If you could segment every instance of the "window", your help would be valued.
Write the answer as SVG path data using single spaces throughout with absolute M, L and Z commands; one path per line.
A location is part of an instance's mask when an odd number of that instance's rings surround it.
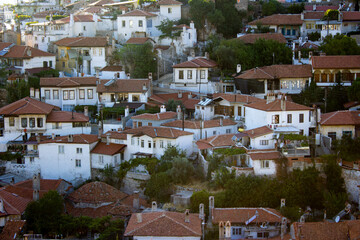
M 135 142 L 134 138 L 131 138 L 131 145 L 134 145 L 135 143 Z
M 152 123 L 150 122 L 148 122 L 148 126 L 152 126 Z
M 272 124 L 279 124 L 279 115 L 273 115 L 272 118 Z
M 205 79 L 206 74 L 205 70 L 200 70 L 200 77 L 201 79 Z
M 134 102 L 138 102 L 140 97 L 139 95 L 132 95 L 132 101 Z
M 122 27 L 126 27 L 126 21 L 124 19 L 122 22 Z
M 343 131 L 342 134 L 343 136 L 347 136 L 352 137 L 352 131 Z
M 78 154 L 82 154 L 82 148 L 76 148 L 76 153 Z
M 216 135 L 216 131 L 213 131 L 213 135 Z
M 45 99 L 50 99 L 50 90 L 45 90 Z
M 87 95 L 88 99 L 93 99 L 93 89 L 88 89 L 87 91 Z
M 167 143 L 167 147 L 170 147 L 171 145 L 171 143 L 168 139 Z
M 144 148 L 144 140 L 141 140 L 141 148 Z
M 75 167 L 76 166 L 77 167 L 81 167 L 81 160 L 79 159 L 74 160 L 76 161 Z
M 47 61 L 43 61 L 43 68 L 47 68 L 48 66 L 48 62 Z
M 59 145 L 58 148 L 58 153 L 60 154 L 64 154 L 64 145 Z
M 79 99 L 85 99 L 85 90 L 83 89 L 79 89 Z
M 232 230 L 232 235 L 241 235 L 242 234 L 241 229 L 242 228 L 237 228 L 233 227 Z
M 9 126 L 15 126 L 15 118 L 14 117 L 10 117 L 9 120 Z
M 49 67 L 52 68 L 52 61 L 49 61 Z
M 22 128 L 26 128 L 27 126 L 27 118 L 21 118 L 21 126 Z
M 171 14 L 172 12 L 172 8 L 168 8 L 168 13 Z
M 164 148 L 164 141 L 162 140 L 160 140 L 160 148 Z
M 269 232 L 258 232 L 257 234 L 257 238 L 268 238 L 269 236 Z
M 62 48 L 60 52 L 60 57 L 65 57 L 65 52 Z
M 52 123 L 52 129 L 61 129 L 62 128 L 61 123 Z
M 86 31 L 86 26 L 83 26 L 83 30 Z
M 304 130 L 302 129 L 300 129 L 300 133 L 298 134 L 303 135 L 304 135 Z
M 292 114 L 287 114 L 287 123 L 292 123 Z
M 129 27 L 132 28 L 133 26 L 133 20 L 130 20 L 129 23 Z
M 148 148 L 152 148 L 152 145 L 150 139 L 148 142 Z
M 57 90 L 53 90 L 53 99 L 59 99 L 59 91 Z
M 74 100 L 75 98 L 75 91 L 74 90 L 70 90 L 69 93 L 69 98 L 70 100 Z
M 303 123 L 304 121 L 304 114 L 299 114 L 299 123 Z
M 102 48 L 99 48 L 99 56 L 102 56 Z
M 140 140 L 141 139 L 137 138 L 137 146 L 141 145 L 140 144 Z
M 104 164 L 104 160 L 102 155 L 99 155 L 99 164 L 102 164 L 100 165 Z
M 34 128 L 35 126 L 35 118 L 29 118 L 29 126 L 30 128 Z
M 228 134 L 231 133 L 231 129 L 226 129 L 226 133 Z
M 188 70 L 187 73 L 187 79 L 192 79 L 192 70 Z
M 336 132 L 328 132 L 328 138 L 329 136 L 332 140 L 336 140 Z
M 30 157 L 30 162 L 34 162 L 34 157 Z
M 141 27 L 143 27 L 143 21 L 141 20 L 138 21 L 138 26 Z
M 153 148 L 156 148 L 156 141 L 154 139 L 153 144 Z
M 63 92 L 63 100 L 68 100 L 68 92 L 69 91 L 65 90 Z
M 64 62 L 62 62 L 62 67 L 65 68 L 66 67 L 66 63 Z
M 269 168 L 269 160 L 262 160 L 261 163 L 261 168 Z
M 137 124 L 139 124 L 136 126 L 141 127 L 142 127 L 142 122 L 138 122 Z
M 152 19 L 148 19 L 147 22 L 147 28 L 152 28 Z
M 269 144 L 269 140 L 260 140 L 260 145 L 268 145 Z
M 37 126 L 38 128 L 42 128 L 43 126 L 43 118 L 37 118 Z
M 184 71 L 183 70 L 179 70 L 179 79 L 184 79 Z

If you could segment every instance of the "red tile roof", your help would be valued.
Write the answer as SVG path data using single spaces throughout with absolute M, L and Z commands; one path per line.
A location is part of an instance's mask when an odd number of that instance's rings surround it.
M 359 69 L 360 67 L 360 55 L 346 55 L 342 56 L 313 56 L 312 59 L 312 65 L 313 69 Z
M 100 82 L 98 86 L 97 87 L 97 92 L 100 93 L 127 93 L 132 92 L 137 93 L 135 92 L 142 93 L 147 91 L 150 87 L 151 80 L 147 79 L 118 79 L 108 86 L 105 86 L 105 82 L 106 83 L 114 80 L 100 80 Z M 147 86 L 145 90 L 143 89 L 144 85 Z
M 91 152 L 91 153 L 96 154 L 108 155 L 112 156 L 121 152 L 124 152 L 126 145 L 122 144 L 118 144 L 110 143 L 107 145 L 107 144 L 103 142 L 99 142 L 94 148 Z
M 165 236 L 173 237 L 177 237 L 194 236 L 199 237 L 202 235 L 201 226 L 201 220 L 197 214 L 189 214 L 189 222 L 185 222 L 185 213 L 173 212 L 152 212 L 148 213 L 141 213 L 142 219 L 140 223 L 137 220 L 137 215 L 133 213 L 125 231 L 124 236 L 138 236 L 167 237 Z
M 177 64 L 172 66 L 174 68 L 213 68 L 217 66 L 216 62 L 212 60 L 207 59 L 203 57 L 199 57 L 188 61 Z
M 9 116 L 13 116 L 29 114 L 42 114 L 47 115 L 53 110 L 60 110 L 58 107 L 33 99 L 29 97 L 24 98 L 10 104 L 0 108 L 0 114 L 2 115 Z
M 181 24 L 174 27 L 176 28 L 183 29 L 184 26 L 186 29 L 190 29 L 190 26 L 189 26 L 185 24 Z
M 89 117 L 85 116 L 84 114 L 80 113 L 65 111 L 53 111 L 47 116 L 46 121 L 47 122 L 85 122 L 89 122 Z
M 231 147 L 236 145 L 232 139 L 234 135 L 235 134 L 220 134 L 222 135 L 217 135 L 210 137 L 206 139 L 201 139 L 196 142 L 197 145 L 200 150 L 212 148 L 225 147 Z
M 309 20 L 321 20 L 324 16 L 325 12 L 321 11 L 311 11 L 307 12 L 304 12 L 304 19 Z
M 250 25 L 256 25 L 259 23 L 261 23 L 263 25 L 302 25 L 303 21 L 302 19 L 301 21 L 301 14 L 276 14 L 269 16 L 256 20 L 255 20 L 247 24 Z
M 160 127 L 144 126 L 142 127 L 126 130 L 123 132 L 127 134 L 131 134 L 134 136 L 141 136 L 146 135 L 152 138 L 166 138 L 175 139 L 179 137 L 189 135 L 193 135 L 193 133 L 175 129 L 164 127 Z
M 263 127 L 256 128 L 249 130 L 245 131 L 245 132 L 250 138 L 254 138 L 265 135 L 273 133 L 273 130 L 267 126 L 261 126 Z
M 195 104 L 197 104 L 200 100 L 193 97 L 196 97 L 193 93 L 189 92 L 183 92 L 182 91 L 180 99 L 178 93 L 158 94 L 154 94 L 148 98 L 150 99 L 150 100 L 155 102 L 159 105 L 161 105 L 165 104 L 170 100 L 181 101 L 187 110 L 188 109 L 195 109 Z M 189 98 L 189 94 L 193 95 Z
M 121 66 L 105 66 L 105 67 L 100 70 L 100 71 L 104 71 L 117 72 L 123 71 L 123 67 Z
M 83 10 L 83 12 L 90 13 L 100 13 L 102 11 L 103 7 L 99 6 L 90 6 L 92 7 L 87 7 L 87 8 Z
M 135 10 L 134 10 L 118 16 L 119 17 L 135 16 L 141 16 L 150 17 L 154 17 L 158 15 L 151 13 L 141 10 L 137 9 Z
M 344 11 L 346 12 L 342 12 L 343 16 L 343 21 L 360 21 L 360 12 L 352 11 Z
M 352 102 L 348 102 L 344 104 L 344 108 L 346 108 L 346 109 L 360 105 L 360 101 L 350 101 Z
M 34 18 L 46 18 L 46 16 L 50 16 L 52 14 L 54 15 L 58 13 L 58 11 L 54 10 L 50 10 L 48 11 L 44 11 L 35 13 L 31 16 Z
M 90 144 L 98 141 L 98 137 L 97 135 L 85 134 L 75 134 L 77 135 L 73 135 L 73 140 L 69 142 L 68 136 L 63 136 L 55 137 L 55 139 L 50 139 L 42 142 L 39 144 L 54 143 L 60 143 L 79 144 Z
M 258 150 L 260 151 L 256 151 L 250 152 L 248 153 L 252 160 L 276 160 L 281 158 L 280 152 L 279 152 L 275 150 L 271 151 L 270 150 L 266 151 L 264 151 Z
M 272 111 L 282 111 L 281 106 L 281 101 L 283 100 L 277 99 L 273 101 L 268 103 L 264 102 L 266 101 L 256 102 L 245 105 L 245 107 L 257 109 L 259 110 L 271 112 Z M 312 108 L 289 101 L 285 101 L 285 111 L 293 111 L 308 110 L 312 110 Z
M 125 44 L 144 44 L 148 41 L 152 41 L 155 42 L 152 38 L 146 37 L 133 37 L 129 39 L 128 39 Z
M 27 206 L 32 200 L 32 198 L 30 199 L 22 197 L 14 193 L 12 193 L 5 190 L 7 189 L 1 188 L 0 191 L 0 199 L 2 199 L 4 204 L 4 208 L 5 212 L 1 213 L 0 212 L 0 216 L 13 215 L 22 215 L 24 212 Z
M 290 78 L 307 78 L 312 77 L 312 72 L 311 65 L 270 65 L 272 66 L 268 66 L 257 68 L 255 68 L 248 70 L 241 74 L 235 77 L 237 79 L 267 79 Z
M 288 43 L 282 33 L 258 33 L 256 34 L 248 34 L 241 36 L 238 38 L 237 39 L 242 41 L 247 44 L 253 44 L 259 39 L 272 40 L 276 41 L 280 43 Z
M 26 222 L 25 220 L 8 220 L 5 225 L 1 233 L 0 234 L 0 239 L 3 240 L 8 240 L 19 239 L 17 238 L 21 235 L 19 233 L 21 232 Z
M 54 43 L 54 44 L 59 46 L 74 47 L 106 47 L 108 44 L 107 39 L 104 37 L 75 37 L 73 38 L 64 38 L 55 42 Z
M 43 87 L 71 87 L 90 86 L 96 86 L 97 77 L 66 77 L 58 78 L 54 77 L 52 78 L 40 78 L 40 86 Z
M 87 15 L 76 15 L 72 16 L 74 17 L 74 22 L 94 22 L 93 17 L 93 15 L 89 15 L 91 14 Z M 70 17 L 65 17 L 67 18 L 64 18 L 54 21 L 55 24 L 60 24 L 69 23 L 70 21 Z M 98 19 L 98 23 L 99 22 L 102 20 Z
M 3 50 L 3 49 L 8 47 L 14 43 L 0 42 L 0 51 Z
M 165 112 L 161 113 L 156 113 L 154 114 L 146 113 L 131 117 L 131 119 L 137 119 L 146 120 L 159 121 L 163 120 L 172 119 L 176 118 L 177 114 L 176 112 Z
M 221 98 L 226 100 L 230 102 L 236 103 L 237 102 L 248 103 L 260 101 L 266 101 L 263 99 L 257 98 L 250 95 L 240 94 L 234 94 L 218 93 L 214 93 L 213 95 L 213 99 Z
M 54 54 L 42 51 L 38 49 L 28 46 L 18 45 L 14 45 L 14 46 L 10 48 L 8 52 L 2 56 L 0 56 L 0 58 L 15 58 L 28 59 L 36 57 L 42 57 L 55 56 Z M 4 43 L 0 45 L 0 50 L 1 50 L 6 47 L 10 46 L 11 42 L 10 44 L 6 43 Z
M 342 111 L 339 111 L 327 113 L 321 115 L 320 125 L 328 126 L 337 125 L 360 125 L 360 111 L 353 111 L 346 110 Z
M 204 123 L 204 128 L 211 128 L 225 126 L 232 126 L 237 125 L 237 123 L 230 119 L 223 119 L 223 122 L 221 126 L 221 120 L 219 119 L 214 119 L 212 120 L 207 120 L 203 121 Z M 201 121 L 184 120 L 184 128 L 191 129 L 200 129 L 201 127 Z M 181 120 L 177 120 L 166 123 L 163 123 L 162 126 L 178 128 L 182 128 L 183 124 L 183 121 Z
M 214 208 L 212 212 L 212 222 L 217 224 L 221 221 L 225 222 L 230 221 L 232 225 L 235 223 L 239 223 L 243 224 L 247 221 L 258 212 L 258 217 L 253 222 L 258 222 L 281 223 L 282 217 L 281 213 L 274 209 L 270 208 Z
M 178 1 L 174 0 L 161 0 L 157 3 L 160 5 L 182 5 L 182 3 Z
M 104 5 L 105 4 L 110 4 L 115 2 L 112 0 L 100 0 L 98 1 L 97 1 L 93 3 L 89 4 L 89 6 L 100 6 L 100 7 Z
M 109 131 L 107 132 L 101 136 L 104 137 L 106 137 L 108 134 L 112 140 L 113 139 L 126 140 L 127 138 L 127 137 L 126 133 L 113 131 Z

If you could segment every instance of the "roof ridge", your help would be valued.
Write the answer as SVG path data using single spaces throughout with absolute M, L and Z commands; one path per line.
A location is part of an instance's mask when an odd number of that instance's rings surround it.
M 1 197 L 3 201 L 4 202 L 5 202 L 13 209 L 17 212 L 17 213 L 22 214 L 20 211 L 11 204 L 3 197 Z M 12 194 L 14 193 L 9 192 L 4 189 L 2 190 L 6 192 L 11 195 L 16 196 Z M 18 195 L 15 197 L 19 197 L 24 199 L 26 200 L 28 200 Z
M 333 113 L 327 118 L 326 118 L 324 122 L 321 123 L 323 124 L 327 122 L 327 121 L 336 115 L 338 111 L 337 111 Z
M 282 218 L 282 217 L 274 213 L 266 208 L 260 208 L 267 212 L 280 218 Z
M 165 214 L 165 218 L 166 217 L 170 219 L 179 224 L 188 230 L 194 233 L 195 234 L 200 234 L 198 233 L 197 233 L 193 230 L 187 226 L 173 218 L 172 218 L 169 216 Z M 181 214 L 180 212 L 179 214 Z
M 152 220 L 149 221 L 143 225 L 139 226 L 136 228 L 128 232 L 127 235 L 131 234 L 131 233 L 140 229 L 148 225 L 149 225 L 149 224 L 154 222 L 160 218 L 165 216 L 164 214 L 160 214 L 160 215 Z M 144 213 L 139 213 L 142 214 Z

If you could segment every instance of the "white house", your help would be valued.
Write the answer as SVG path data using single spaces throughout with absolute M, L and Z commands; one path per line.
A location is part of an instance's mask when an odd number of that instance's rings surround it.
M 174 0 L 160 0 L 158 3 L 160 10 L 160 16 L 167 19 L 176 21 L 177 20 L 181 19 L 181 7 L 182 3 L 178 1 Z
M 268 127 L 269 126 L 264 126 L 262 127 L 256 128 L 243 132 L 248 136 L 244 137 L 243 136 L 243 141 L 247 141 L 248 145 L 246 147 L 250 148 L 251 149 L 275 149 L 276 140 L 274 137 L 274 130 Z
M 0 43 L 0 62 L 8 64 L 11 68 L 13 70 L 17 73 L 23 74 L 27 71 L 35 72 L 39 72 L 43 70 L 55 69 L 56 60 L 55 55 L 50 53 L 39 50 L 28 46 L 16 45 L 9 43 Z
M 70 182 L 75 185 L 79 184 L 88 179 L 91 178 L 91 159 L 90 152 L 96 145 L 98 141 L 98 135 L 76 134 L 78 135 L 72 135 L 57 137 L 48 141 L 44 141 L 39 144 L 39 163 L 41 170 L 41 174 L 44 178 L 53 179 L 61 178 Z
M 274 149 L 272 150 L 257 150 L 248 152 L 250 163 L 250 167 L 252 167 L 255 175 L 263 175 L 274 176 L 276 175 L 277 167 L 277 163 L 278 161 L 281 157 L 280 152 L 279 152 Z
M 61 78 L 41 78 L 40 81 L 41 92 L 41 96 L 44 102 L 54 105 L 59 107 L 65 111 L 72 111 L 76 105 L 94 105 L 98 103 L 98 98 L 96 90 L 97 83 L 97 79 L 94 77 L 65 77 Z
M 124 153 L 126 146 L 127 145 L 121 144 L 110 143 L 110 136 L 107 137 L 107 142 L 99 142 L 91 151 L 91 167 L 94 169 L 104 169 L 105 166 L 110 165 L 114 167 L 118 167 L 125 159 L 124 158 Z
M 174 69 L 173 74 L 173 81 L 170 86 L 170 88 L 175 89 L 204 93 L 213 93 L 217 91 L 216 84 L 210 81 L 209 80 L 210 71 L 217 66 L 215 61 L 211 60 L 207 57 L 196 57 L 194 59 L 174 65 L 173 68 Z
M 245 105 L 245 125 L 247 130 L 258 128 L 266 125 L 273 129 L 278 133 L 284 133 L 295 132 L 308 136 L 310 128 L 314 128 L 316 126 L 315 119 L 312 108 L 292 102 L 286 100 L 284 96 L 280 99 L 275 99 L 275 96 L 268 95 L 266 103 L 262 102 L 256 102 Z
M 144 126 L 149 126 L 160 127 L 162 124 L 173 121 L 177 119 L 181 119 L 181 115 L 178 114 L 174 112 L 166 112 L 166 109 L 164 105 L 161 109 L 162 111 L 159 113 L 149 114 L 151 113 L 146 113 L 138 115 L 131 117 L 133 125 L 133 128 Z
M 111 79 L 115 77 L 119 79 L 123 79 L 127 78 L 127 76 L 122 66 L 106 66 L 100 70 L 99 73 L 99 77 L 97 78 L 104 79 Z
M 184 129 L 182 130 L 189 132 L 193 132 L 195 141 L 201 139 L 207 138 L 215 135 L 224 134 L 237 133 L 237 123 L 229 119 L 225 119 L 221 118 L 219 119 L 207 120 L 201 121 L 181 120 L 177 120 L 162 124 L 162 126 L 180 130 Z

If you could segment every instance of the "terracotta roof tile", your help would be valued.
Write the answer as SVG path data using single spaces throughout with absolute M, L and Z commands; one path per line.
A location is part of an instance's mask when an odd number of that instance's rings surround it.
M 91 153 L 95 154 L 99 154 L 108 155 L 112 156 L 121 152 L 124 152 L 126 145 L 122 144 L 117 144 L 111 143 L 107 144 L 103 142 L 99 142 L 94 148 L 91 152 Z
M 134 136 L 141 136 L 146 135 L 152 138 L 166 138 L 175 139 L 179 137 L 189 135 L 193 135 L 193 133 L 175 129 L 164 127 L 160 127 L 144 126 L 142 127 L 126 130 L 123 132 L 127 134 L 131 134 Z
M 257 23 L 261 23 L 263 25 L 302 25 L 303 20 L 301 20 L 301 15 L 299 14 L 276 14 L 269 16 L 256 20 L 255 20 L 247 24 L 250 25 L 257 25 Z
M 109 86 L 105 86 L 105 82 L 106 83 L 113 80 L 100 80 L 100 82 L 98 86 L 97 87 L 97 92 L 102 93 L 121 93 L 136 92 L 143 93 L 141 92 L 146 92 L 150 88 L 150 84 L 151 80 L 147 79 L 117 79 Z M 143 89 L 144 85 L 146 86 L 146 90 Z
M 152 41 L 155 42 L 152 38 L 146 37 L 133 37 L 129 39 L 128 39 L 125 44 L 144 44 L 148 41 Z
M 272 66 L 268 66 L 257 68 L 255 68 L 248 70 L 241 74 L 235 77 L 237 79 L 267 79 L 290 78 L 307 78 L 312 77 L 312 72 L 311 65 L 270 65 Z
M 127 137 L 126 133 L 113 131 L 109 131 L 107 132 L 101 136 L 104 137 L 106 137 L 108 134 L 112 140 L 113 139 L 126 140 L 127 138 Z
M 70 143 L 68 136 L 63 136 L 55 137 L 55 139 L 50 139 L 42 142 L 39 144 L 54 143 L 60 143 L 79 144 L 90 144 L 98 141 L 98 137 L 97 135 L 85 134 L 75 134 L 74 136 L 73 134 L 73 139 Z
M 343 17 L 343 21 L 360 21 L 360 12 L 352 11 L 344 11 L 343 13 L 342 11 Z
M 107 39 L 104 37 L 76 37 L 72 38 L 64 38 L 53 43 L 59 46 L 74 47 L 106 47 L 108 44 Z
M 342 56 L 313 56 L 312 59 L 312 65 L 313 69 L 353 69 L 351 68 L 359 69 L 360 67 L 360 55 L 346 55 Z
M 257 98 L 250 95 L 240 94 L 234 94 L 218 93 L 214 93 L 213 95 L 213 99 L 221 98 L 233 103 L 237 102 L 248 103 L 260 101 L 263 101 L 264 103 L 264 99 Z
M 138 223 L 136 214 L 132 214 L 132 215 L 125 231 L 124 236 L 170 236 L 175 237 L 194 236 L 198 237 L 202 235 L 201 226 L 201 220 L 197 214 L 189 214 L 189 222 L 185 222 L 185 214 L 176 212 L 152 212 L 148 213 L 141 213 L 142 217 L 142 222 Z
M 172 119 L 176 118 L 177 114 L 176 112 L 165 112 L 161 113 L 156 113 L 154 114 L 146 113 L 131 117 L 131 119 L 137 119 L 146 120 L 159 121 L 163 120 Z
M 88 13 L 100 13 L 102 11 L 103 7 L 99 6 L 91 6 L 86 8 L 81 12 Z
M 273 101 L 269 103 L 268 103 L 264 101 L 251 103 L 246 105 L 245 106 L 245 107 L 257 109 L 264 111 L 282 111 L 281 106 L 281 101 L 283 100 L 277 99 Z M 289 101 L 285 101 L 285 111 L 291 111 L 308 110 L 312 110 L 312 108 Z
M 282 219 L 282 217 L 281 213 L 274 209 L 268 208 L 214 208 L 212 213 L 213 219 L 213 223 L 219 223 L 220 221 L 227 222 L 225 221 L 230 221 L 232 225 L 235 223 L 244 223 L 250 219 L 248 218 L 250 218 L 256 214 L 256 210 L 258 212 L 258 216 L 255 221 L 257 222 L 261 222 L 280 223 Z
M 105 66 L 105 67 L 100 70 L 100 71 L 104 71 L 117 72 L 123 71 L 123 67 L 121 66 Z
M 219 119 L 214 119 L 212 120 L 207 120 L 203 121 L 204 123 L 204 128 L 211 128 L 223 126 L 230 126 L 237 125 L 237 123 L 230 119 L 223 119 L 223 122 L 221 126 L 221 120 Z M 184 127 L 188 129 L 200 129 L 201 125 L 200 121 L 185 120 L 184 123 Z M 183 124 L 183 121 L 181 120 L 177 120 L 166 123 L 163 123 L 162 126 L 178 128 L 182 128 Z
M 40 57 L 55 56 L 54 54 L 42 51 L 38 49 L 28 46 L 19 45 L 15 45 L 11 47 L 7 53 L 0 57 L 3 58 L 17 58 L 28 59 L 36 57 Z M 0 50 L 2 50 L 4 48 L 10 46 L 5 43 L 5 44 L 0 45 Z
M 182 3 L 178 1 L 174 0 L 161 0 L 157 3 L 160 5 L 182 5 Z
M 100 0 L 98 1 L 97 1 L 93 3 L 89 4 L 89 6 L 98 6 L 100 7 L 104 5 L 105 4 L 110 4 L 115 2 L 112 0 Z
M 191 29 L 190 26 L 189 26 L 185 24 L 181 24 L 174 27 L 176 28 L 183 29 L 184 26 L 186 29 Z
M 325 12 L 323 11 L 311 11 L 307 12 L 304 12 L 304 19 L 309 20 L 321 20 L 324 16 Z
M 271 150 L 265 151 L 260 150 L 258 151 L 253 151 L 248 153 L 252 160 L 276 160 L 281 158 L 280 152 L 276 151 L 277 150 L 269 151 Z
M 204 149 L 222 147 L 231 147 L 236 145 L 232 139 L 234 135 L 235 134 L 220 134 L 222 135 L 217 135 L 210 137 L 206 139 L 201 139 L 196 142 L 197 145 L 200 150 Z
M 47 116 L 46 121 L 47 122 L 89 122 L 89 117 L 85 116 L 84 114 L 80 113 L 65 111 L 53 111 Z
M 32 198 L 30 199 L 22 197 L 14 193 L 12 193 L 5 190 L 7 189 L 1 188 L 0 191 L 0 198 L 3 200 L 5 212 L 1 214 L 0 212 L 0 215 L 22 215 L 24 212 L 27 206 L 32 200 Z
M 360 125 L 360 111 L 351 111 L 346 110 L 342 111 L 339 111 L 327 113 L 321 115 L 320 125 Z
M 76 15 L 72 16 L 74 17 L 74 22 L 94 22 L 93 17 L 93 15 L 89 15 L 91 14 L 87 15 Z M 60 24 L 69 23 L 70 21 L 70 17 L 65 17 L 67 18 L 64 18 L 54 21 L 55 24 Z M 99 19 L 98 21 L 100 22 L 101 20 Z
M 58 78 L 52 77 L 54 78 L 40 78 L 40 86 L 43 87 L 71 87 L 90 86 L 96 86 L 97 77 L 66 77 Z
M 172 66 L 174 68 L 213 68 L 217 66 L 216 62 L 212 60 L 209 60 L 203 57 L 199 57 L 188 61 L 177 64 Z
M 134 10 L 118 16 L 119 17 L 135 16 L 141 16 L 150 17 L 154 17 L 158 15 L 151 13 L 141 10 L 137 9 L 135 10 Z
M 256 34 L 247 34 L 242 36 L 238 38 L 237 39 L 242 41 L 247 44 L 253 44 L 259 39 L 272 40 L 276 41 L 280 43 L 287 43 L 287 42 L 284 36 L 280 33 L 260 33 Z
M 35 13 L 32 15 L 34 19 L 35 18 L 46 18 L 46 16 L 49 16 L 51 14 L 55 15 L 56 14 L 59 12 L 55 10 L 50 10 L 48 11 L 44 11 Z
M 17 239 L 17 237 L 21 234 L 19 234 L 22 230 L 26 222 L 25 220 L 8 220 L 5 225 L 0 235 L 0 239 L 3 240 L 10 240 Z
M 59 110 L 59 108 L 55 106 L 33 99 L 29 97 L 24 98 L 10 104 L 0 108 L 0 114 L 3 115 L 14 116 L 28 114 L 43 114 L 47 115 L 53 110 Z
M 8 46 L 12 45 L 12 43 L 2 42 L 0 42 L 0 51 L 4 49 L 5 48 L 10 47 Z
M 273 133 L 273 130 L 267 126 L 261 126 L 263 127 L 256 128 L 249 130 L 245 131 L 245 132 L 250 138 L 254 138 L 265 135 Z

